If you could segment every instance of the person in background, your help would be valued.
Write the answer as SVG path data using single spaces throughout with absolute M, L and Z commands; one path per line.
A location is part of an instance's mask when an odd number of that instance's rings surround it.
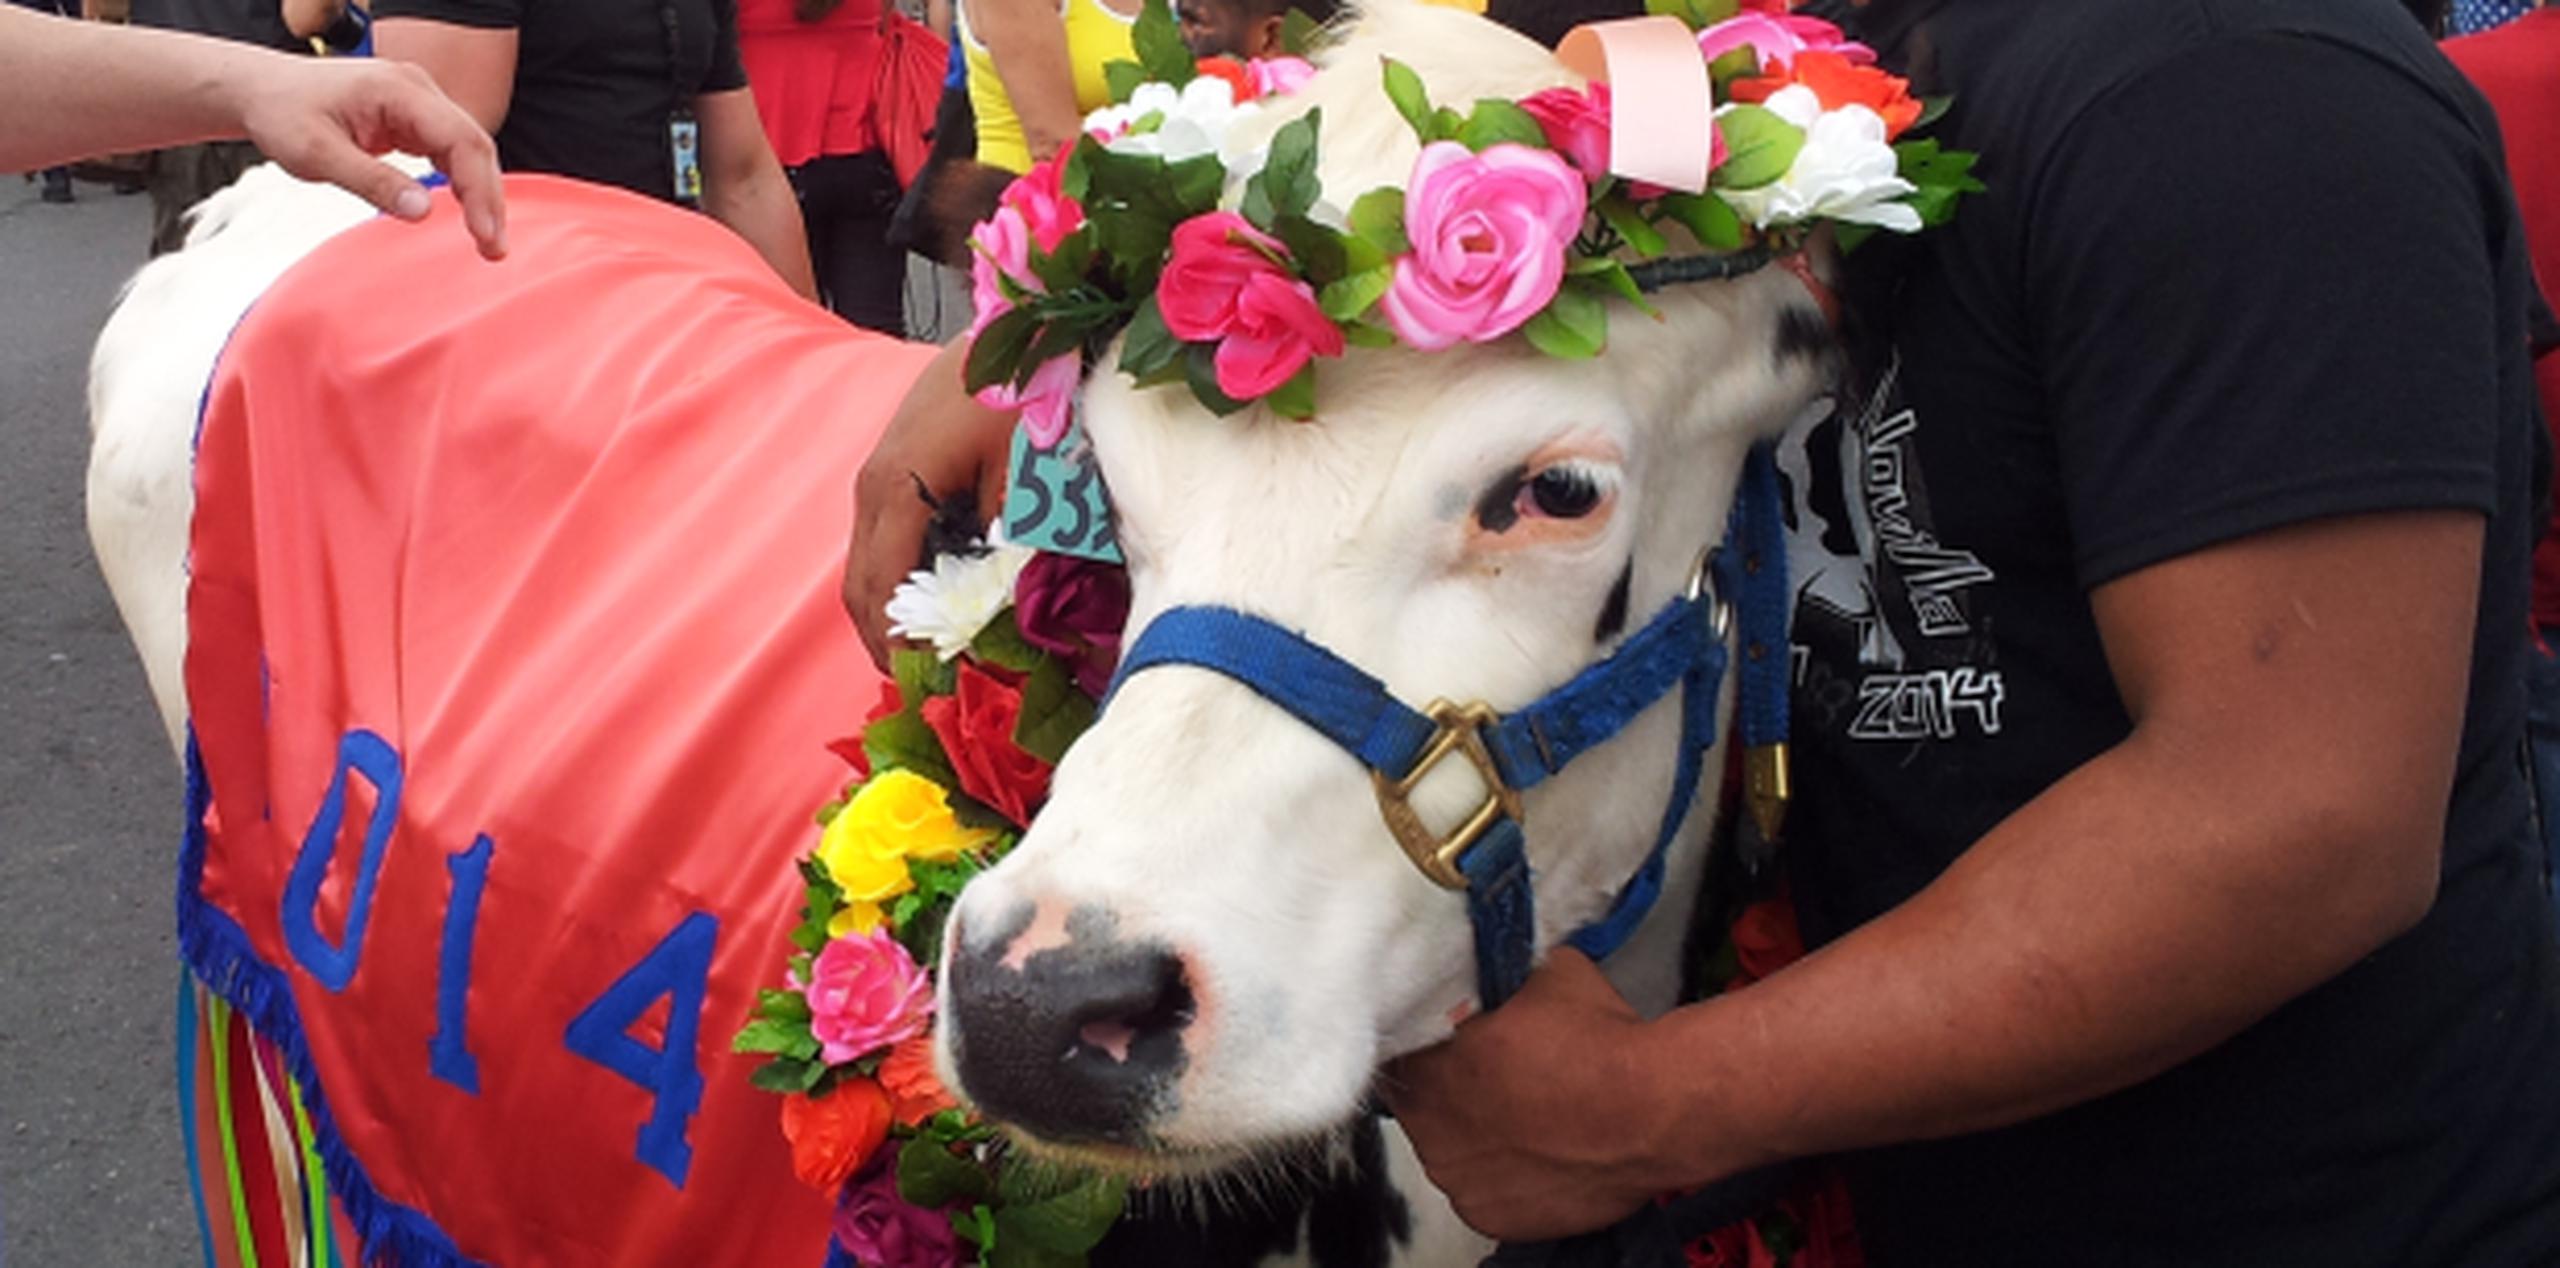
M 2455 36 L 2476 34 L 2500 27 L 2521 17 L 2537 5 L 2538 0 L 2452 0 L 2446 33 Z
M 1188 48 L 1196 59 L 1222 55 L 1249 61 L 1286 54 L 1282 39 L 1288 13 L 1294 8 L 1319 25 L 1331 22 L 1340 10 L 1337 0 L 1174 0 L 1173 10 Z
M 959 24 L 970 100 L 977 124 L 976 162 L 1018 175 L 1074 139 L 1086 114 L 1110 103 L 1102 66 L 1113 61 L 1136 61 L 1130 30 L 1140 6 L 1136 0 L 962 0 Z
M 223 139 L 165 148 L 152 154 L 145 163 L 144 180 L 154 208 L 151 254 L 158 255 L 182 246 L 187 229 L 186 213 L 200 201 L 227 186 L 264 157 L 253 143 L 240 139 Z M 177 31 L 231 40 L 271 50 L 306 55 L 311 52 L 310 31 L 298 33 L 287 20 L 280 0 L 132 0 L 130 21 L 135 26 Z
M 2553 317 L 2550 300 L 2560 293 L 2560 10 L 2539 3 L 2530 12 L 2492 32 L 2451 40 L 2441 47 L 2489 101 L 2499 119 L 2508 167 L 2543 302 L 2538 312 L 2536 376 L 2544 425 L 2560 440 L 2560 320 Z M 2533 556 L 2532 617 L 2537 636 L 2528 676 L 2528 731 L 2546 851 L 2546 878 L 2560 871 L 2560 540 L 2547 529 Z M 2560 506 L 2560 464 L 2556 464 L 2550 497 Z
M 69 165 L 57 164 L 34 173 L 41 181 L 41 200 L 47 203 L 66 204 L 76 200 Z M 70 0 L 12 0 L 15 4 L 42 13 L 64 18 L 78 18 L 78 5 Z M 44 108 L 51 103 L 40 103 L 35 108 Z
M 505 207 L 493 141 L 416 69 L 358 60 L 328 61 L 298 58 L 215 39 L 51 18 L 0 5 L 0 118 L 0 170 L 44 165 L 100 153 L 246 135 L 293 175 L 340 185 L 393 215 L 414 221 L 429 214 L 431 198 L 415 180 L 368 156 L 396 150 L 427 157 L 449 176 L 469 231 L 487 259 L 505 255 Z
M 420 65 L 496 139 L 501 165 L 508 170 L 557 174 L 598 182 L 705 211 L 749 242 L 793 289 L 814 300 L 817 293 L 796 200 L 765 136 L 738 52 L 735 0 L 380 0 L 373 9 L 376 56 Z
M 904 335 L 904 258 L 885 240 L 888 223 L 898 204 L 901 186 L 877 135 L 873 97 L 884 55 L 884 0 L 738 0 L 738 42 L 748 81 L 767 137 L 797 196 L 818 293 L 828 308 L 858 325 L 892 335 Z

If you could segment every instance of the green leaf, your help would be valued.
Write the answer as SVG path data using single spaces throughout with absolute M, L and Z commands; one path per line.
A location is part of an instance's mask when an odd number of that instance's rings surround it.
M 991 1246 L 995 1237 L 992 1221 L 992 1209 L 982 1203 L 963 1209 L 949 1211 L 948 1217 L 958 1238 L 983 1249 Z
M 761 1090 L 785 1095 L 805 1091 L 816 1083 L 826 1070 L 825 1063 L 784 1057 L 777 1057 L 759 1067 L 750 1077 L 751 1085 Z
M 785 1022 L 797 1022 L 805 1025 L 813 1015 L 805 996 L 800 991 L 781 989 L 760 989 L 757 993 L 757 1004 L 754 1015 L 759 1018 Z
M 1281 416 L 1302 421 L 1313 417 L 1315 412 L 1315 363 L 1311 361 L 1291 377 L 1262 398 L 1266 405 Z
M 1711 194 L 1691 194 L 1674 192 L 1659 199 L 1656 205 L 1668 216 L 1689 230 L 1701 246 L 1710 250 L 1727 251 L 1738 249 L 1743 245 L 1744 237 L 1741 219 L 1722 199 Z
M 1279 40 L 1281 50 L 1290 55 L 1303 58 L 1308 56 L 1324 39 L 1324 28 L 1303 10 L 1291 6 L 1283 17 Z
M 1093 701 L 1077 689 L 1067 669 L 1052 657 L 1033 670 L 1022 687 L 1022 703 L 1013 737 L 1017 748 L 1053 765 L 1062 759 L 1069 746 L 1091 726 L 1097 713 Z
M 1713 184 L 1722 188 L 1753 189 L 1778 180 L 1789 170 L 1804 145 L 1804 132 L 1762 106 L 1745 104 L 1732 107 L 1720 114 L 1716 121 L 1726 143 L 1729 158 L 1715 170 Z
M 1166 0 L 1147 0 L 1132 27 L 1132 45 L 1149 79 L 1180 87 L 1196 77 L 1196 65 Z
M 1386 292 L 1392 284 L 1393 270 L 1388 266 L 1381 266 L 1348 276 L 1325 286 L 1319 294 L 1319 305 L 1326 316 L 1338 322 L 1352 321 L 1364 315 Z
M 1319 289 L 1348 273 L 1348 237 L 1301 214 L 1288 214 L 1279 218 L 1273 230 L 1288 249 L 1299 275 Z
M 1944 116 L 1953 105 L 1953 95 L 1939 94 L 1920 98 L 1923 109 L 1906 131 L 1924 129 Z
M 1269 154 L 1263 169 L 1248 182 L 1248 199 L 1256 186 L 1264 190 L 1273 214 L 1271 221 L 1255 222 L 1267 230 L 1280 217 L 1305 216 L 1321 195 L 1321 186 L 1315 169 L 1321 118 L 1321 109 L 1312 109 L 1281 127 L 1272 137 Z
M 1726 90 L 1731 83 L 1738 79 L 1755 77 L 1760 73 L 1761 65 L 1757 51 L 1747 46 L 1731 50 L 1709 62 L 1709 77 L 1719 99 L 1729 99 Z
M 1104 64 L 1103 73 L 1111 104 L 1126 105 L 1138 86 L 1147 81 L 1146 70 L 1134 61 L 1114 60 Z
M 1150 293 L 1140 304 L 1125 331 L 1118 367 L 1121 371 L 1141 380 L 1164 369 L 1181 356 L 1184 343 L 1172 335 L 1166 326 L 1156 297 Z
M 759 1019 L 742 1028 L 733 1041 L 732 1050 L 739 1053 L 769 1053 L 799 1060 L 815 1058 L 821 1048 L 805 1022 L 787 1022 Z
M 972 394 L 1009 379 L 1022 363 L 1022 358 L 1036 331 L 1037 322 L 1033 314 L 1017 308 L 996 318 L 973 340 L 964 363 L 964 388 Z
M 1012 608 L 1008 606 L 993 617 L 970 644 L 970 654 L 977 659 L 1016 672 L 1030 672 L 1047 659 L 1046 655 L 1022 637 Z
M 1624 263 L 1613 258 L 1579 260 L 1568 271 L 1569 276 L 1587 278 L 1629 302 L 1647 315 L 1659 319 L 1660 314 L 1645 295 Z
M 1187 345 L 1183 364 L 1185 381 L 1203 406 L 1220 417 L 1231 415 L 1245 408 L 1246 403 L 1227 395 L 1216 381 L 1213 347 L 1203 343 Z
M 1426 90 L 1419 76 L 1408 66 L 1392 58 L 1382 58 L 1385 91 L 1393 105 L 1423 143 L 1427 144 L 1439 138 L 1434 129 L 1435 115 Z
M 1604 304 L 1594 292 L 1582 285 L 1567 283 L 1549 305 L 1522 327 L 1524 336 L 1543 353 L 1563 359 L 1589 359 L 1605 348 L 1607 321 Z
M 909 1140 L 900 1148 L 895 1165 L 896 1184 L 900 1197 L 914 1205 L 930 1209 L 960 1203 L 977 1204 L 990 1196 L 992 1186 L 984 1169 L 973 1160 L 959 1156 L 942 1143 L 921 1136 Z
M 1054 320 L 1043 323 L 1024 354 L 1022 370 L 1016 376 L 1017 386 L 1027 383 L 1031 376 L 1053 359 L 1077 350 L 1094 327 L 1090 322 Z
M 1668 251 L 1668 241 L 1645 220 L 1641 213 L 1621 195 L 1613 194 L 1597 202 L 1596 208 L 1603 220 L 1639 255 L 1648 258 L 1657 257 Z
M 1349 224 L 1356 239 L 1369 245 L 1388 258 L 1410 253 L 1411 246 L 1406 233 L 1404 216 L 1405 196 L 1401 188 L 1380 187 L 1363 193 L 1354 202 L 1348 213 Z
M 996 1236 L 983 1259 L 984 1268 L 1086 1268 L 1088 1261 L 1085 1254 L 1060 1252 L 1032 1245 L 1005 1231 L 1009 1226 L 1007 1208 L 996 1208 L 991 1219 Z
M 1363 320 L 1345 324 L 1344 331 L 1346 341 L 1350 345 L 1367 348 L 1385 348 L 1395 346 L 1398 341 L 1392 330 Z
M 1984 192 L 1987 187 L 1971 173 L 1979 156 L 1973 152 L 1944 150 L 1935 138 L 1920 138 L 1897 143 L 1898 173 L 1918 188 L 1906 201 L 1921 215 L 1924 225 L 1940 225 L 1953 217 L 1958 202 L 1964 194 Z
M 1201 155 L 1162 166 L 1159 176 L 1165 208 L 1177 222 L 1215 209 L 1224 190 L 1225 168 L 1214 155 Z
M 1058 1253 L 1081 1256 L 1099 1242 L 1118 1220 L 1125 1206 L 1125 1183 L 1116 1177 L 1094 1176 L 1046 1196 L 1017 1201 L 1021 1188 L 1006 1196 L 1006 1204 L 997 1208 L 998 1246 L 1014 1241 Z M 1009 1182 L 1024 1169 L 1010 1169 L 1003 1181 Z
M 956 666 L 925 650 L 902 649 L 892 653 L 891 670 L 903 704 L 912 706 L 931 696 L 948 695 L 956 689 Z
M 1513 143 L 1541 149 L 1548 148 L 1547 136 L 1534 117 L 1513 102 L 1497 99 L 1479 99 L 1458 130 L 1456 139 L 1473 151 L 1480 152 L 1496 144 Z
M 864 732 L 863 746 L 875 772 L 893 769 L 907 769 L 948 787 L 956 786 L 956 777 L 936 735 L 911 708 L 908 712 L 888 716 L 871 723 Z

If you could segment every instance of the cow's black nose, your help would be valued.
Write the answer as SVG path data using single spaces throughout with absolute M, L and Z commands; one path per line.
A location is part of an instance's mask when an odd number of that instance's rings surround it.
M 1196 1007 L 1183 960 L 1158 944 L 1121 942 L 1107 935 L 1108 920 L 1071 920 L 1076 934 L 1063 944 L 1020 957 L 1007 954 L 1014 938 L 961 939 L 951 959 L 945 1017 L 962 1093 L 990 1117 L 1049 1140 L 1144 1144 L 1149 1124 L 1169 1108 L 1176 1080 L 1187 1060 L 1182 1039 Z

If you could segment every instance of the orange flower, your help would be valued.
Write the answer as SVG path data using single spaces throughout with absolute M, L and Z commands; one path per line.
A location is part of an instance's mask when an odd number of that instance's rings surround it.
M 931 1038 L 925 1034 L 895 1044 L 879 1068 L 878 1078 L 889 1099 L 893 1120 L 912 1129 L 934 1114 L 956 1106 L 956 1100 L 940 1082 L 933 1066 Z
M 820 1099 L 797 1093 L 784 1098 L 781 1127 L 791 1147 L 794 1173 L 806 1184 L 832 1194 L 886 1139 L 891 1118 L 888 1094 L 871 1079 L 847 1079 Z
M 1199 59 L 1196 69 L 1201 75 L 1221 79 L 1229 83 L 1233 91 L 1233 100 L 1238 103 L 1254 100 L 1258 94 L 1253 78 L 1245 66 L 1233 58 L 1221 55 Z
M 1789 74 L 1737 79 L 1728 88 L 1733 101 L 1761 103 L 1778 90 L 1798 83 L 1812 89 L 1825 111 L 1855 104 L 1871 108 L 1885 121 L 1888 142 L 1898 137 L 1919 119 L 1923 104 L 1908 94 L 1908 80 L 1890 74 L 1873 65 L 1855 65 L 1838 53 L 1808 51 L 1797 54 Z

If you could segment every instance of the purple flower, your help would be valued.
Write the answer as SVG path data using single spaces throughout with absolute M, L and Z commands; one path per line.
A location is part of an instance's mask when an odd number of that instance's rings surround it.
M 1099 697 L 1116 665 L 1122 632 L 1128 616 L 1130 593 L 1126 571 L 1119 566 L 1043 551 L 1026 564 L 1015 582 L 1016 621 L 1025 640 L 1036 647 L 1067 659 L 1075 668 L 1079 689 Z
M 894 1166 L 875 1165 L 849 1187 L 837 1207 L 833 1224 L 835 1240 L 865 1268 L 951 1268 L 959 1262 L 958 1238 L 943 1212 L 914 1206 L 898 1196 Z

